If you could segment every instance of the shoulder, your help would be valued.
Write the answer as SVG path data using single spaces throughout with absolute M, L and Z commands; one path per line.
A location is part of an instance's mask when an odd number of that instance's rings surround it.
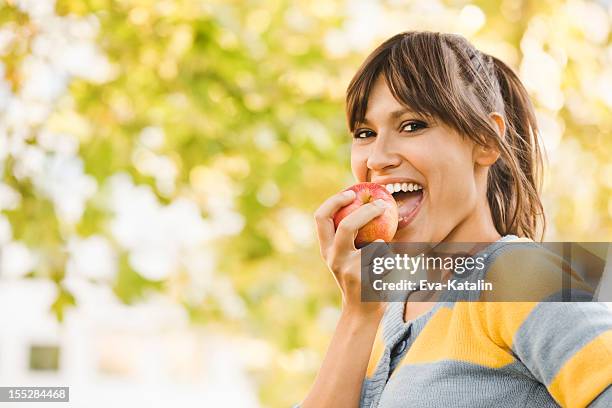
M 547 300 L 553 300 L 554 296 L 561 298 L 564 292 L 570 290 L 577 296 L 592 296 L 594 291 L 559 253 L 563 253 L 562 242 L 557 249 L 553 244 L 544 246 L 527 239 L 522 239 L 505 243 L 490 253 L 487 262 L 488 266 L 483 280 L 492 284 L 492 290 L 483 292 L 480 300 L 487 301 L 536 302 Z

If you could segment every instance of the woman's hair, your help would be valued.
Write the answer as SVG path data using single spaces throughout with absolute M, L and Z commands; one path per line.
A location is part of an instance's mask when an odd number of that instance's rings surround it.
M 346 110 L 349 129 L 352 133 L 357 123 L 363 122 L 371 89 L 379 75 L 383 76 L 391 92 L 397 100 L 417 113 L 438 119 L 461 134 L 468 137 L 478 144 L 493 146 L 499 150 L 500 158 L 489 169 L 487 185 L 487 197 L 496 229 L 501 235 L 512 234 L 536 239 L 536 230 L 541 229 L 542 237 L 545 229 L 545 218 L 539 195 L 543 163 L 535 114 L 526 90 L 513 70 L 497 58 L 479 51 L 461 35 L 429 32 L 406 32 L 392 36 L 369 55 L 349 84 L 346 97 Z M 500 136 L 497 128 L 488 115 L 493 112 L 501 114 L 506 124 L 505 134 Z

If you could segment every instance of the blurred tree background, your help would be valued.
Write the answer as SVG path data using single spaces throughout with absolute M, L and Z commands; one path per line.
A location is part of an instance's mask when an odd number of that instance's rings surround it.
M 363 59 L 378 43 L 397 32 L 413 29 L 453 31 L 465 35 L 483 51 L 494 54 L 516 68 L 534 99 L 548 156 L 544 198 L 548 219 L 547 240 L 612 240 L 612 47 L 610 43 L 612 3 L 607 0 L 400 1 L 274 0 L 251 1 L 135 0 L 5 0 L 0 5 L 0 198 L 0 273 L 3 279 L 51 279 L 59 289 L 53 309 L 60 320 L 67 308 L 79 306 L 73 290 L 80 280 L 111 287 L 118 298 L 129 304 L 142 300 L 151 292 L 164 294 L 187 309 L 194 324 L 246 339 L 246 359 L 264 406 L 287 406 L 302 399 L 315 375 L 338 316 L 339 297 L 333 281 L 319 257 L 311 214 L 325 198 L 352 182 L 349 165 L 350 137 L 345 125 L 343 98 L 346 86 Z

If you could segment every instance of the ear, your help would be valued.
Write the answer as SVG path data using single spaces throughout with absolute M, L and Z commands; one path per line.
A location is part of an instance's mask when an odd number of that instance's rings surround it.
M 493 112 L 491 113 L 490 113 L 489 117 L 494 123 L 498 130 L 498 135 L 502 138 L 503 138 L 505 134 L 506 126 L 505 121 L 502 115 L 497 112 Z
M 496 162 L 500 155 L 499 151 L 497 149 L 493 144 L 490 144 L 485 146 L 477 145 L 474 146 L 474 158 L 476 163 L 482 166 L 491 166 Z M 493 122 L 498 131 L 498 135 L 502 138 L 505 133 L 506 125 L 503 117 L 497 112 L 493 112 L 488 116 Z

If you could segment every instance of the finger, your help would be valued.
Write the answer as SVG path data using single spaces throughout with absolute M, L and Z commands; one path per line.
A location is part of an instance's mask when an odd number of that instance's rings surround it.
M 315 211 L 314 216 L 318 238 L 322 254 L 326 254 L 328 249 L 334 241 L 335 232 L 335 228 L 333 220 L 333 216 L 338 210 L 352 202 L 355 197 L 355 192 L 351 190 L 348 190 L 334 195 L 329 198 Z
M 358 230 L 369 222 L 382 214 L 387 207 L 387 204 L 382 200 L 376 200 L 375 202 L 363 205 L 343 219 L 338 226 L 335 237 L 335 245 L 340 252 L 355 250 L 354 241 L 357 234 Z
M 363 247 L 358 250 L 362 267 L 365 267 L 371 270 L 375 263 L 375 259 L 379 258 L 383 258 L 391 256 L 391 252 L 388 246 L 385 241 L 381 239 L 378 239 Z
M 361 255 L 363 258 L 362 263 L 366 265 L 371 266 L 374 258 L 380 257 L 393 256 L 394 253 L 390 245 L 381 239 L 378 239 L 360 249 Z

